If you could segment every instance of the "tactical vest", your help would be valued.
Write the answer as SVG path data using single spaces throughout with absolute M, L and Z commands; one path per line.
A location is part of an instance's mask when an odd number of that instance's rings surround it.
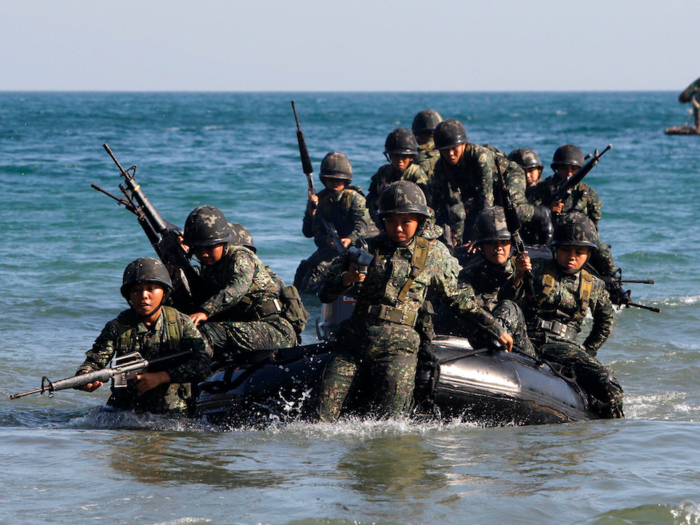
M 574 320 L 579 323 L 583 321 L 588 311 L 590 298 L 593 286 L 593 276 L 584 269 L 580 269 L 580 282 L 578 292 L 578 298 L 581 304 L 578 310 L 574 315 Z M 556 286 L 556 279 L 555 277 L 557 269 L 555 264 L 550 264 L 543 276 L 543 289 L 538 304 L 542 305 L 547 297 Z
M 337 208 L 338 211 L 345 215 L 352 209 L 353 193 L 363 194 L 360 188 L 355 186 L 349 185 L 343 189 L 342 193 L 337 202 L 331 199 L 332 194 L 329 190 L 327 198 L 323 198 L 319 204 L 320 211 L 325 219 L 332 222 L 335 220 L 334 213 L 334 208 Z
M 121 315 L 117 317 L 118 331 L 116 350 L 118 355 L 129 353 L 134 346 L 131 342 L 135 339 L 136 327 L 127 318 L 132 316 L 134 311 L 129 311 L 129 315 Z M 182 330 L 179 321 L 179 314 L 177 310 L 168 306 L 163 306 L 164 321 L 168 335 L 168 343 L 171 353 L 176 352 L 180 343 Z

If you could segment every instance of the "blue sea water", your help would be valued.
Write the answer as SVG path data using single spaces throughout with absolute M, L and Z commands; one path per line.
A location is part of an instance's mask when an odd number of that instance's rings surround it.
M 700 137 L 663 135 L 664 127 L 684 124 L 688 113 L 672 93 L 623 93 L 0 93 L 0 354 L 4 366 L 0 367 L 0 523 L 230 524 L 475 523 L 700 524 L 700 385 L 700 273 L 697 269 Z M 118 292 L 123 268 L 131 259 L 153 253 L 134 216 L 89 186 L 93 182 L 117 194 L 118 171 L 101 146 L 107 142 L 125 167 L 137 164 L 137 180 L 166 219 L 181 225 L 193 207 L 211 203 L 252 231 L 262 259 L 290 283 L 298 262 L 315 249 L 300 233 L 306 195 L 290 101 L 295 101 L 316 170 L 326 152 L 340 149 L 352 160 L 356 183 L 364 187 L 381 163 L 384 140 L 391 128 L 410 125 L 414 114 L 428 107 L 464 122 L 472 142 L 493 144 L 506 152 L 525 145 L 534 148 L 547 164 L 557 146 L 574 142 L 587 152 L 614 145 L 587 179 L 604 201 L 601 234 L 627 278 L 655 278 L 655 286 L 631 285 L 634 300 L 662 308 L 660 315 L 636 309 L 619 310 L 613 334 L 598 356 L 613 368 L 624 388 L 627 419 L 551 426 L 487 429 L 465 424 L 417 424 L 398 421 L 309 425 L 301 423 L 261 430 L 225 430 L 194 422 L 99 412 L 107 393 L 61 392 L 52 400 L 42 395 L 9 402 L 8 394 L 38 387 L 43 374 L 53 379 L 71 376 L 103 326 L 126 306 Z M 317 317 L 320 305 L 311 302 L 308 309 Z

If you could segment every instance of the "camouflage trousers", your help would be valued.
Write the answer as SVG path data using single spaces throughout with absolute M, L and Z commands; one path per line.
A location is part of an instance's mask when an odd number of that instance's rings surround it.
M 126 388 L 112 388 L 112 394 L 107 402 L 108 406 L 124 410 L 133 410 L 137 413 L 149 412 L 154 414 L 187 415 L 189 402 L 193 401 L 191 383 L 178 384 L 174 383 L 162 384 L 142 395 L 138 394 L 135 386 L 130 381 Z
M 320 290 L 326 277 L 332 261 L 339 253 L 331 248 L 324 248 L 318 250 L 307 259 L 301 262 L 296 272 L 294 280 L 294 286 L 296 286 L 300 293 L 317 294 Z
M 623 418 L 623 391 L 617 380 L 613 377 L 611 369 L 606 366 L 590 355 L 580 346 L 574 343 L 566 341 L 551 341 L 537 343 L 544 340 L 544 336 L 533 336 L 538 354 L 541 358 L 549 362 L 563 366 L 563 372 L 567 375 L 572 375 L 580 386 L 590 395 L 596 398 L 603 405 L 599 411 L 601 418 Z
M 357 398 L 362 399 L 366 408 L 378 417 L 398 417 L 406 414 L 411 408 L 420 338 L 413 328 L 392 323 L 373 325 L 352 318 L 342 325 L 339 331 L 335 353 L 322 376 L 318 400 L 315 412 L 320 421 L 334 422 L 348 409 L 347 400 Z
M 297 336 L 291 324 L 283 318 L 276 316 L 270 316 L 264 320 L 241 322 L 208 322 L 200 324 L 198 328 L 209 344 L 213 352 L 213 363 L 220 366 L 237 354 L 249 351 L 282 348 L 289 348 L 297 344 Z

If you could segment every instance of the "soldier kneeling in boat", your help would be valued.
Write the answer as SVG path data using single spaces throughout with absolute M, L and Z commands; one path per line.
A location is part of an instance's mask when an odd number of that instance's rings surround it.
M 222 364 L 236 354 L 253 350 L 287 348 L 297 344 L 298 336 L 293 319 L 289 319 L 288 297 L 283 296 L 286 287 L 258 258 L 251 249 L 234 243 L 231 228 L 223 213 L 213 206 L 201 206 L 192 211 L 186 220 L 183 241 L 200 263 L 199 273 L 202 278 L 202 284 L 211 295 L 190 317 L 205 337 L 212 348 L 215 364 Z
M 457 285 L 458 264 L 442 242 L 417 235 L 423 223 L 432 216 L 423 193 L 413 182 L 399 181 L 388 186 L 381 195 L 378 215 L 382 221 L 384 232 L 370 241 L 369 251 L 375 256 L 366 274 L 361 273 L 348 252 L 335 257 L 319 297 L 325 303 L 331 302 L 358 283 L 357 302 L 351 317 L 340 325 L 332 358 L 323 374 L 316 412 L 318 419 L 325 421 L 335 421 L 341 414 L 350 393 L 356 394 L 362 383 L 372 390 L 362 394 L 371 399 L 371 407 L 378 417 L 394 417 L 405 415 L 411 406 L 420 341 L 420 336 L 414 327 L 429 286 L 434 286 L 443 302 L 461 319 L 476 324 L 510 350 L 514 340 L 492 315 L 480 307 L 466 291 L 460 292 Z
M 167 371 L 141 373 L 124 388 L 113 388 L 107 405 L 122 409 L 132 409 L 138 412 L 165 413 L 183 415 L 187 413 L 188 403 L 193 401 L 192 385 L 203 381 L 210 373 L 211 351 L 189 317 L 163 304 L 174 289 L 169 274 L 161 262 L 151 258 L 139 258 L 125 268 L 121 293 L 131 307 L 106 325 L 90 351 L 86 352 L 86 361 L 79 367 L 76 375 L 97 371 L 107 366 L 113 358 L 137 352 L 146 360 L 192 351 L 192 357 L 185 363 Z M 85 386 L 83 390 L 91 392 L 102 386 L 102 382 L 96 381 Z
M 608 418 L 623 418 L 623 404 L 622 389 L 609 368 L 594 358 L 598 350 L 610 335 L 614 318 L 612 304 L 604 282 L 582 268 L 596 248 L 597 233 L 593 222 L 581 213 L 572 213 L 562 218 L 556 226 L 552 243 L 554 259 L 526 259 L 525 269 L 532 270 L 533 278 L 534 296 L 528 296 L 523 287 L 523 272 L 519 269 L 501 291 L 501 297 L 519 299 L 527 324 L 528 333 L 539 357 L 549 362 L 559 364 L 574 375 L 579 385 L 602 404 L 599 410 L 600 416 Z M 582 345 L 576 344 L 576 337 L 588 312 L 593 316 L 592 329 Z

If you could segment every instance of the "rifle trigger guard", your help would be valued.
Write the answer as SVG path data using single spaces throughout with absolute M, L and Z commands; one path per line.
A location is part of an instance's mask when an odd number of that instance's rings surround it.
M 44 392 L 48 392 L 48 397 L 53 399 L 54 395 L 54 389 L 53 384 L 49 379 L 48 377 L 44 376 L 42 376 L 41 390 L 40 394 L 43 396 Z M 45 387 L 45 384 L 48 384 L 48 388 Z

